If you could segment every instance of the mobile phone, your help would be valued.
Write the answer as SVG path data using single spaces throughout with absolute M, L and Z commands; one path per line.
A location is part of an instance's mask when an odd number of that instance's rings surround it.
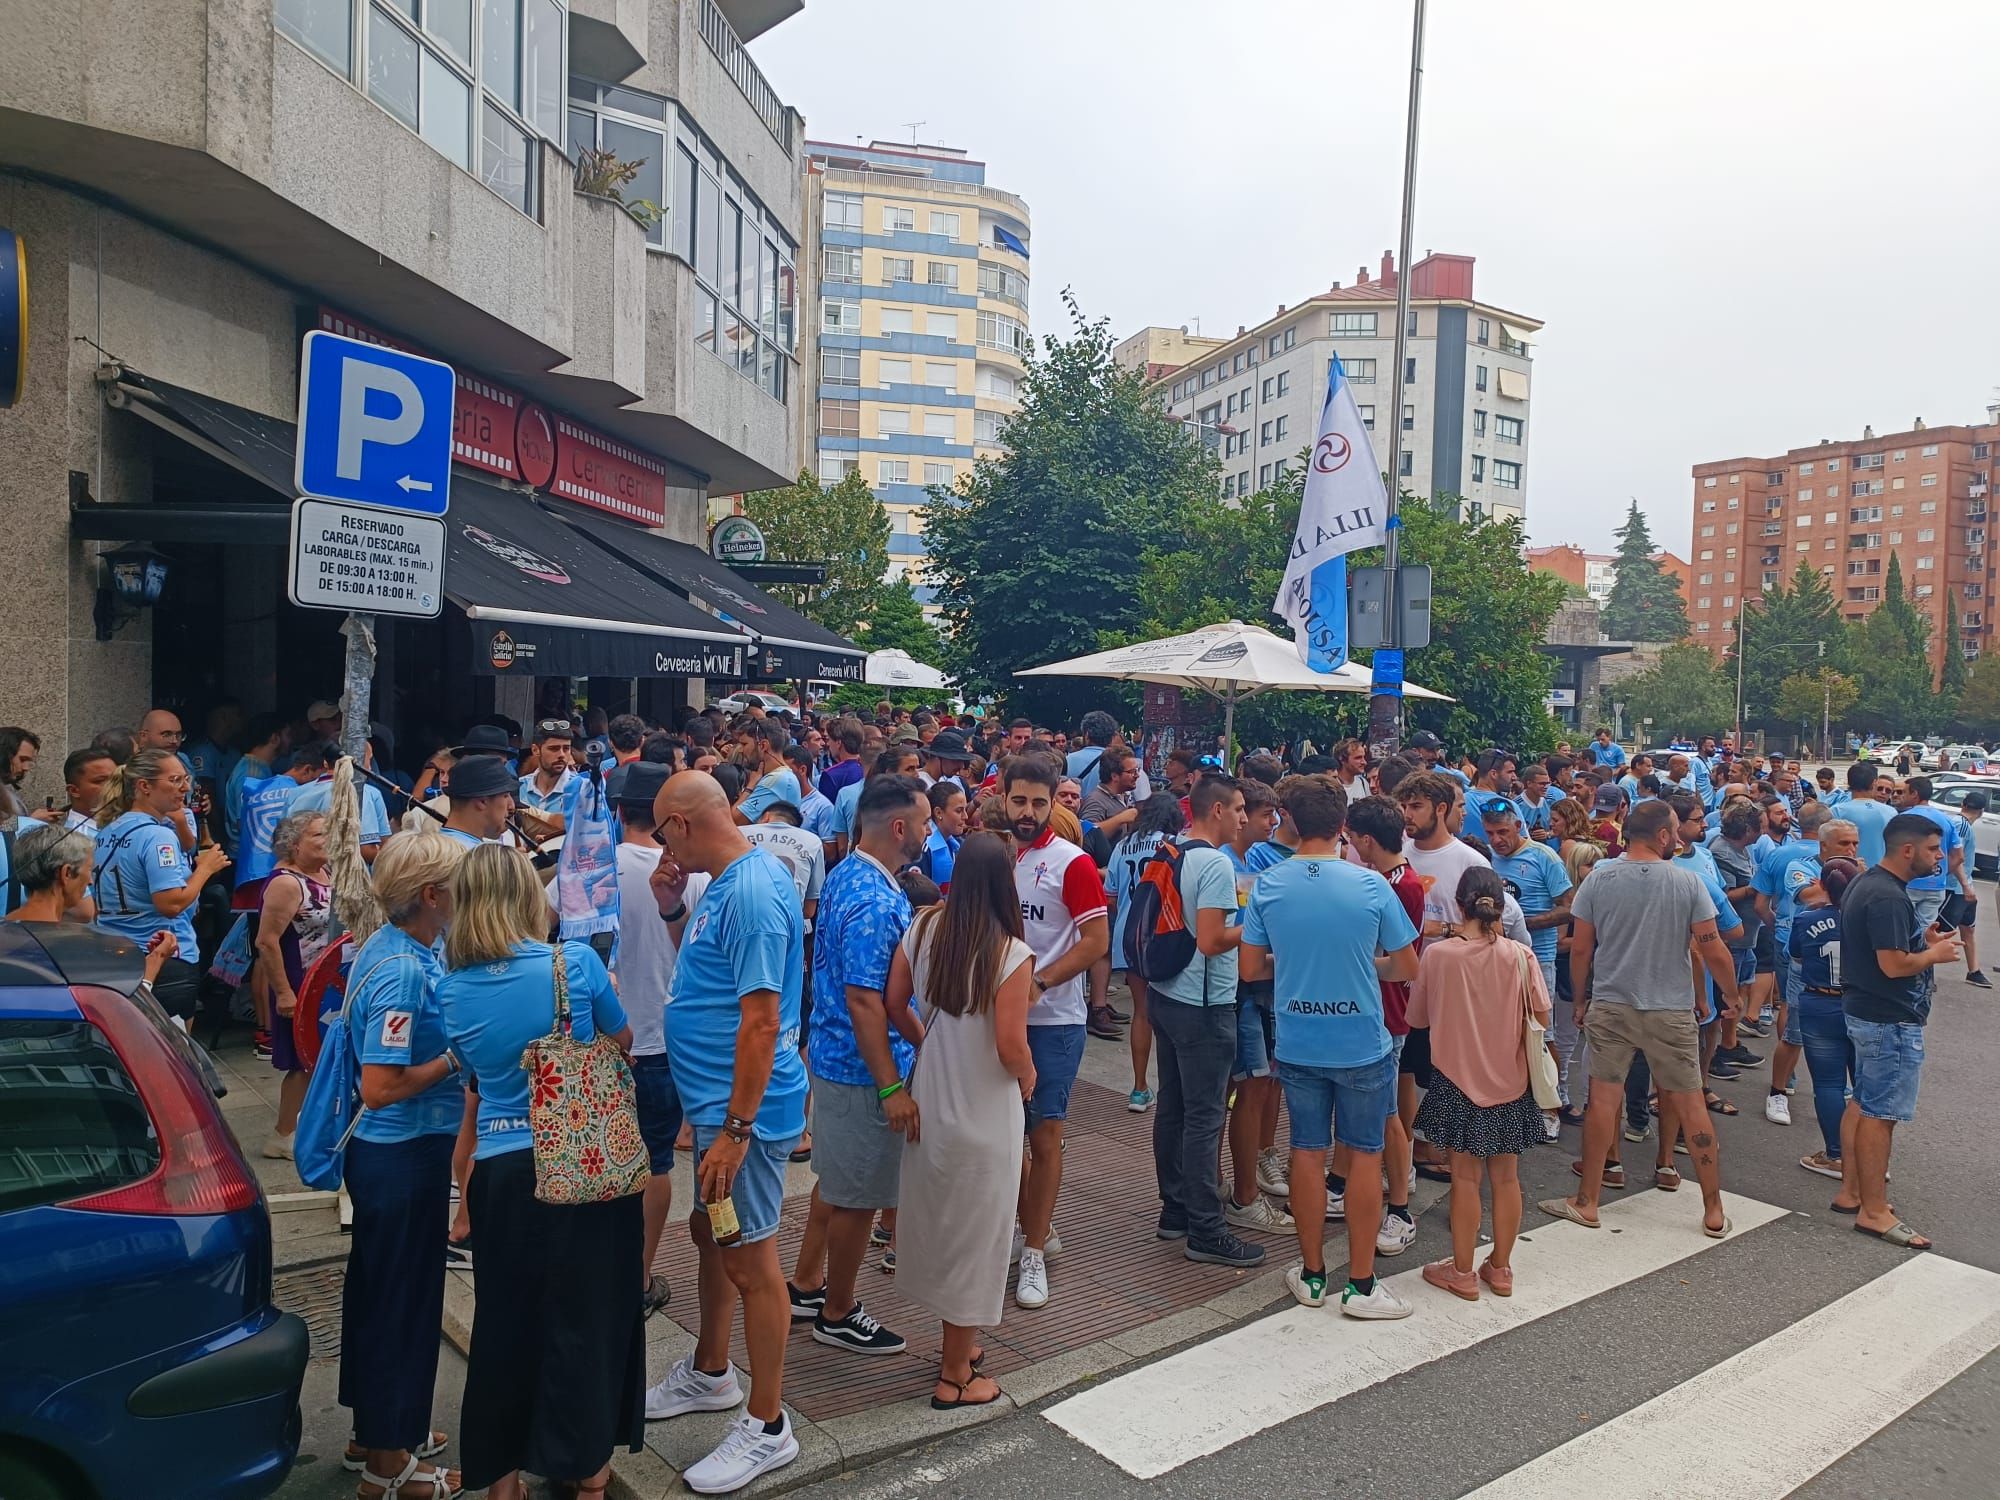
M 55 807 L 55 801 L 52 795 L 44 797 L 44 811 L 52 811 Z

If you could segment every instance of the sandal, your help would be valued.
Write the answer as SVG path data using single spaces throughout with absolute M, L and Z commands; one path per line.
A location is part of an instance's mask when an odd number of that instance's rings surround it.
M 1858 1216 L 1862 1206 L 1858 1204 L 1851 1207 L 1844 1206 L 1835 1201 L 1829 1205 L 1830 1211 L 1835 1214 L 1850 1217 Z M 1894 1213 L 1895 1209 L 1892 1203 L 1888 1207 L 1889 1212 Z
M 1853 1227 L 1858 1233 L 1879 1239 L 1899 1248 L 1922 1251 L 1934 1249 L 1934 1243 L 1926 1237 L 1914 1231 L 1905 1223 L 1899 1220 L 1887 1230 L 1872 1229 L 1857 1222 Z
M 392 1479 L 373 1473 L 364 1467 L 361 1478 L 362 1486 L 376 1486 L 380 1493 L 371 1495 L 360 1489 L 356 1493 L 360 1500 L 402 1500 L 406 1487 L 420 1484 L 428 1487 L 427 1500 L 452 1500 L 463 1493 L 462 1484 L 454 1485 L 448 1477 L 451 1471 L 433 1467 L 419 1471 L 420 1461 L 413 1455 L 406 1462 L 399 1474 Z
M 1594 1230 L 1601 1229 L 1601 1221 L 1586 1219 L 1576 1207 L 1566 1198 L 1539 1201 L 1537 1207 L 1543 1212 L 1553 1217 L 1566 1220 L 1583 1228 Z
M 949 1411 L 964 1407 L 975 1407 L 988 1405 L 998 1401 L 1003 1393 L 997 1383 L 975 1372 L 972 1379 L 965 1382 L 957 1382 L 941 1376 L 937 1384 L 952 1388 L 957 1396 L 951 1400 L 942 1399 L 933 1393 L 930 1403 L 933 1410 Z M 993 1386 L 992 1394 L 981 1398 L 970 1398 L 966 1394 L 970 1387 L 983 1379 Z
M 444 1451 L 449 1445 L 449 1435 L 442 1431 L 432 1430 L 424 1444 L 412 1450 L 413 1457 L 420 1459 L 428 1459 Z M 350 1435 L 341 1462 L 342 1468 L 348 1472 L 361 1473 L 366 1467 L 366 1450 L 360 1447 Z
M 1710 1111 L 1726 1117 L 1737 1116 L 1740 1112 L 1737 1106 L 1723 1099 L 1711 1090 L 1706 1090 L 1705 1095 L 1705 1104 Z
M 1622 1163 L 1606 1163 L 1602 1178 L 1602 1187 L 1622 1190 L 1626 1185 L 1625 1171 Z M 1583 1175 L 1582 1162 L 1573 1160 L 1570 1165 L 1573 1172 L 1580 1179 Z
M 1655 1189 L 1664 1192 L 1677 1192 L 1683 1183 L 1679 1170 L 1671 1166 L 1656 1168 L 1654 1185 Z

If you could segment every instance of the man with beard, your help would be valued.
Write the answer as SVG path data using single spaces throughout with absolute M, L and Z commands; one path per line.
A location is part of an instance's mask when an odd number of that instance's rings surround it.
M 1064 1120 L 1086 1041 L 1085 974 L 1109 950 L 1108 901 L 1095 864 L 1079 846 L 1055 835 L 1050 824 L 1062 768 L 1049 756 L 1031 753 L 1009 758 L 1000 771 L 1005 810 L 1016 842 L 1016 884 L 1022 907 L 1023 935 L 1035 957 L 1034 993 L 1028 1016 L 1028 1034 L 1037 1080 L 1028 1115 L 1030 1164 L 1020 1199 L 1020 1247 L 1016 1302 L 1024 1308 L 1041 1307 L 1048 1301 L 1047 1259 L 1060 1248 L 1050 1228 L 1061 1179 Z

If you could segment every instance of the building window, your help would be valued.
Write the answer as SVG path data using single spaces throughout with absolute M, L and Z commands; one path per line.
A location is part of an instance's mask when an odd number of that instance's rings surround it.
M 1289 372 L 1280 372 L 1277 378 L 1277 396 L 1282 397 L 1289 393 Z
M 1487 429 L 1488 413 L 1482 409 L 1475 409 L 1473 413 L 1473 434 L 1476 439 L 1486 437 Z M 1713 508 L 1711 503 L 1707 508 Z
M 878 461 L 878 484 L 884 486 L 895 484 L 905 484 L 909 482 L 909 463 L 907 459 L 885 459 Z
M 954 262 L 933 260 L 928 263 L 928 285 L 957 290 L 959 266 Z
M 913 385 L 913 361 L 903 358 L 880 358 L 877 364 L 878 375 L 877 382 L 881 388 Z
M 1489 388 L 1489 378 L 1488 367 L 1479 364 L 1475 369 L 1475 390 L 1479 392 L 1486 392 Z
M 909 334 L 914 333 L 914 314 L 911 309 L 884 307 L 880 313 L 880 332 L 884 335 Z
M 1273 424 L 1270 420 L 1261 423 L 1259 441 L 1261 445 L 1267 445 L 1272 441 L 1273 433 Z
M 1825 494 L 1825 498 L 1830 499 L 1835 499 L 1840 498 L 1843 492 L 1843 487 L 1836 483 L 1826 487 Z
M 1934 514 L 1936 510 L 1936 503 L 1933 499 L 1920 502 L 1920 513 L 1925 514 Z
M 1414 431 L 1415 406 L 1406 404 L 1402 409 L 1401 427 L 1403 431 Z
M 978 268 L 978 288 L 981 295 L 999 297 L 1025 306 L 1028 298 L 1028 278 L 1020 272 L 1005 267 L 981 263 Z
M 1226 500 L 1235 498 L 1235 475 L 1227 475 L 1222 482 L 1221 496 Z
M 943 236 L 957 241 L 960 231 L 960 215 L 954 211 L 941 211 L 931 210 L 928 215 L 929 232 L 934 235 Z
M 925 317 L 925 336 L 956 342 L 959 336 L 959 328 L 957 316 L 953 313 L 926 312 Z
M 1810 462 L 1803 462 L 1798 467 L 1798 471 L 1801 476 L 1811 476 L 1814 472 L 1814 464 Z
M 915 217 L 913 208 L 888 205 L 883 209 L 883 232 L 888 233 L 914 230 Z
M 877 435 L 906 435 L 910 432 L 909 410 L 902 408 L 877 408 Z
M 1490 320 L 1481 317 L 1477 320 L 1476 331 L 1476 342 L 1481 345 L 1490 345 Z
M 1700 560 L 1707 561 L 1713 559 L 1714 553 L 1712 549 L 1704 549 L 1699 553 Z
M 1001 414 L 988 411 L 974 411 L 974 442 L 981 444 L 998 443 L 1000 427 L 1003 419 Z
M 1502 415 L 1495 419 L 1495 434 L 1497 441 L 1504 443 L 1517 444 L 1522 442 L 1524 422 L 1520 419 Z
M 838 484 L 848 475 L 858 470 L 858 459 L 848 455 L 822 453 L 818 461 L 818 477 L 823 484 Z
M 1280 351 L 1280 338 L 1276 335 L 1269 337 L 1267 348 L 1267 357 L 1276 357 Z
M 988 365 L 982 365 L 977 368 L 975 390 L 977 395 L 1007 400 L 1015 400 L 1017 387 L 1015 378 L 1011 374 Z
M 883 284 L 908 283 L 914 281 L 914 259 L 910 257 L 884 256 L 883 263 Z
M 1276 419 L 1275 426 L 1275 439 L 1282 442 L 1287 437 L 1288 417 L 1281 416 Z
M 1899 491 L 1905 489 L 1905 480 L 1904 476 L 1895 476 L 1890 483 L 1891 489 Z
M 982 311 L 977 314 L 977 342 L 980 347 L 996 348 L 1024 357 L 1030 348 L 1030 337 L 1026 324 L 1004 315 Z M 1202 381 L 1204 388 L 1212 383 L 1212 371 L 1204 370 Z
M 1838 458 L 1830 458 L 1826 460 L 1824 465 L 1826 472 L 1831 473 L 1839 471 L 1841 467 L 1841 460 Z
M 821 350 L 821 384 L 828 386 L 849 386 L 858 387 L 860 383 L 860 357 L 857 351 Z
M 1917 531 L 1916 536 L 1918 542 L 1927 543 L 1935 540 L 1935 528 L 1922 528 Z
M 1271 481 L 1271 474 L 1272 470 L 1270 464 L 1263 464 L 1259 472 L 1259 482 L 1260 488 L 1268 488 Z
M 1700 535 L 1704 537 L 1713 537 L 1716 533 L 1716 527 L 1712 524 L 1702 526 Z
M 860 231 L 864 228 L 864 201 L 860 195 L 828 191 L 824 197 L 824 220 L 826 228 Z
M 860 429 L 860 406 L 858 402 L 849 400 L 825 400 L 820 403 L 820 431 L 825 436 L 858 437 Z
M 1263 400 L 1270 401 L 1275 398 L 1275 379 L 1267 376 L 1262 383 L 1261 394 Z
M 1409 450 L 1405 450 L 1400 453 L 1399 472 L 1400 477 L 1410 477 L 1413 473 L 1413 455 Z
M 1406 384 L 1414 384 L 1417 379 L 1417 372 L 1418 362 L 1415 356 L 1406 357 L 1404 378 Z
M 1521 486 L 1521 464 L 1497 459 L 1494 465 L 1494 482 L 1497 487 L 1518 490 Z
M 1920 571 L 1929 571 L 1935 569 L 1935 558 L 1931 556 L 1923 556 L 1916 559 L 1915 568 Z
M 1920 487 L 1935 487 L 1937 483 L 1937 474 L 1924 474 L 1919 480 Z
M 1337 313 L 1330 315 L 1330 334 L 1335 337 L 1361 337 L 1372 338 L 1377 336 L 1378 314 L 1373 312 L 1361 313 Z M 1275 348 L 1270 352 L 1277 353 Z
M 1245 496 L 1251 493 L 1251 475 L 1250 470 L 1246 468 L 1237 474 L 1237 492 L 1239 496 Z
M 928 438 L 955 441 L 957 436 L 956 417 L 950 413 L 928 412 L 923 416 L 923 434 Z
M 1295 326 L 1284 331 L 1281 347 L 1286 350 L 1292 349 L 1296 344 L 1297 330 Z
M 1697 579 L 1697 583 L 1705 586 L 1713 583 L 1713 572 L 1704 572 L 1699 575 Z
M 1373 358 L 1358 358 L 1350 360 L 1343 360 L 1343 370 L 1350 384 L 1374 384 L 1377 378 L 1377 360 Z
M 861 280 L 861 252 L 858 248 L 846 247 L 827 247 L 823 253 L 823 279 L 829 283 L 858 284 Z
M 840 334 L 859 334 L 861 327 L 861 304 L 857 301 L 838 299 L 829 299 L 822 302 L 822 332 Z
M 1232 362 L 1232 374 L 1241 373 L 1245 367 L 1246 359 L 1245 352 L 1239 350 L 1234 356 Z
M 1484 455 L 1471 455 L 1471 482 L 1476 483 L 1483 483 L 1485 479 L 1485 467 L 1486 461 Z
M 1703 620 L 1696 623 L 1695 627 L 1696 633 L 1709 633 L 1711 628 L 1710 621 Z
M 1714 513 L 1717 508 L 1717 502 L 1712 500 L 1705 500 L 1701 502 L 1701 509 L 1703 513 Z
M 1357 404 L 1357 411 L 1364 427 L 1368 430 L 1373 431 L 1375 418 L 1375 407 L 1371 404 Z

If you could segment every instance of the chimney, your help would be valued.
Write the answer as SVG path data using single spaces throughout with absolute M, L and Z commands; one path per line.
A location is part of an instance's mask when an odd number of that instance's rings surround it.
M 1337 280 L 1332 283 L 1330 290 L 1335 291 L 1341 290 L 1341 283 Z M 2000 407 L 1989 408 L 1989 411 L 2000 411 Z
M 1865 442 L 1873 439 L 1875 435 L 1873 431 L 1872 424 L 1864 425 L 1862 438 Z
M 1923 419 L 1918 418 L 1913 421 L 1912 431 L 1920 432 L 1926 430 L 1926 424 Z
M 1278 304 L 1275 316 L 1282 316 L 1287 310 L 1286 304 Z
M 1357 286 L 1365 286 L 1369 284 L 1369 273 L 1367 267 L 1364 265 L 1357 268 L 1355 282 Z
M 1236 337 L 1241 337 L 1246 333 L 1246 325 L 1240 325 L 1239 324 Z
M 1384 283 L 1390 283 L 1395 280 L 1396 270 L 1393 253 L 1386 249 L 1382 254 L 1380 278 Z

